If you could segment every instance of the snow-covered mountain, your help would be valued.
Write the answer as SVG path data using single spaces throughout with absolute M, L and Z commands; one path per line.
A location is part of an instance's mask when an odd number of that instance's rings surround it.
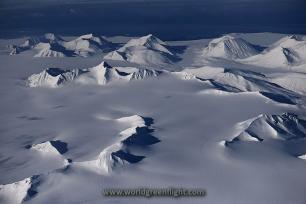
M 306 188 L 306 78 L 304 42 L 306 37 L 264 33 L 242 34 L 236 33 L 209 43 L 211 39 L 163 42 L 153 36 L 136 39 L 120 36 L 108 37 L 112 44 L 123 45 L 122 51 L 130 57 L 144 64 L 130 63 L 127 59 L 103 61 L 104 54 L 86 58 L 80 57 L 70 58 L 65 56 L 89 56 L 108 47 L 107 42 L 92 35 L 87 35 L 68 41 L 52 34 L 30 39 L 22 45 L 11 47 L 25 54 L 8 57 L 6 44 L 20 44 L 25 39 L 0 39 L 0 92 L 1 96 L 0 111 L 0 203 L 11 204 L 88 203 L 92 204 L 109 203 L 140 204 L 144 202 L 156 203 L 213 203 L 256 204 L 261 203 L 304 204 Z M 128 188 L 156 188 L 169 186 L 175 188 L 206 189 L 207 197 L 169 198 L 122 198 L 100 195 L 105 189 Z M 168 56 L 181 57 L 180 61 L 167 62 Z M 42 56 L 58 56 L 49 58 L 31 58 L 35 54 Z M 204 48 L 212 53 L 203 56 Z M 158 65 L 163 59 L 167 64 Z M 49 88 L 35 88 L 31 87 L 53 87 Z
M 93 160 L 76 163 L 76 165 L 91 169 L 100 173 L 105 174 L 111 174 L 114 168 L 129 164 L 134 164 L 139 162 L 146 157 L 142 155 L 136 155 L 132 154 L 132 150 L 136 147 L 141 148 L 145 148 L 149 146 L 159 142 L 160 140 L 152 135 L 154 129 L 150 128 L 153 121 L 153 118 L 145 118 L 138 115 L 129 116 L 117 119 L 116 122 L 127 125 L 128 128 L 120 132 L 117 140 L 112 144 L 101 151 L 97 158 Z
M 295 114 L 291 113 L 285 113 L 277 115 L 272 115 L 262 114 L 257 117 L 250 119 L 239 124 L 244 130 L 230 142 L 247 141 L 262 141 L 268 139 L 289 140 L 305 138 L 306 136 L 306 120 Z
M 38 193 L 37 190 L 38 185 L 42 182 L 42 177 L 37 175 L 28 178 L 26 178 L 20 181 L 16 182 L 10 184 L 0 185 L 0 190 L 1 202 L 6 203 L 11 203 L 20 204 L 25 202 L 29 200 L 33 197 Z
M 40 87 L 38 86 L 47 87 L 57 87 L 66 83 L 73 82 L 81 84 L 90 84 L 105 85 L 109 83 L 122 82 L 126 82 L 134 80 L 139 80 L 148 78 L 155 77 L 163 73 L 162 71 L 152 70 L 146 69 L 130 68 L 126 68 L 112 67 L 104 61 L 97 66 L 85 69 L 80 69 L 64 70 L 57 68 L 49 68 L 45 70 L 38 74 L 34 74 L 30 76 L 27 80 L 27 85 L 31 87 Z
M 265 75 L 260 73 L 249 71 L 236 69 L 236 70 L 219 67 L 212 67 L 206 66 L 201 68 L 189 69 L 185 69 L 180 72 L 175 73 L 183 79 L 194 79 L 211 84 L 215 89 L 231 92 L 256 92 L 260 91 L 265 92 L 270 92 L 278 94 L 290 95 L 295 94 L 290 90 L 288 90 L 282 87 L 277 84 L 273 83 L 273 80 L 269 80 Z
M 192 69 L 185 69 L 179 72 L 172 72 L 149 69 L 126 67 L 112 67 L 104 61 L 97 66 L 85 69 L 80 69 L 64 70 L 57 68 L 48 68 L 40 73 L 31 75 L 26 81 L 26 84 L 30 87 L 58 87 L 71 82 L 79 84 L 89 84 L 104 85 L 112 83 L 122 83 L 134 80 L 141 80 L 154 77 L 157 77 L 163 74 L 185 80 L 195 80 L 212 89 L 235 93 L 240 92 L 258 92 L 264 96 L 276 101 L 294 104 L 300 97 L 301 92 L 297 89 L 288 84 L 286 80 L 280 81 L 279 84 L 275 83 L 276 79 L 267 77 L 263 74 L 255 72 L 237 69 L 233 70 L 220 67 L 208 67 L 210 66 Z M 281 86 L 283 83 L 288 89 Z
M 108 41 L 104 38 L 95 36 L 92 34 L 86 34 L 88 35 L 83 35 L 73 40 L 66 42 L 62 43 L 63 46 L 68 50 L 73 51 L 75 55 L 86 57 L 94 54 L 97 53 L 102 50 L 102 51 L 107 50 L 110 48 L 110 42 Z
M 10 55 L 14 55 L 24 51 L 31 50 L 33 49 L 36 53 L 33 57 L 65 57 L 78 56 L 85 57 L 99 53 L 103 51 L 108 51 L 112 47 L 111 43 L 104 38 L 95 36 L 92 34 L 83 35 L 75 39 L 70 41 L 66 41 L 62 38 L 52 33 L 48 33 L 38 37 L 32 37 L 26 40 L 23 44 L 19 45 L 10 45 L 9 47 L 11 50 Z
M 144 36 L 137 39 L 132 39 L 126 43 L 123 47 L 119 48 L 119 49 L 109 53 L 105 57 L 104 55 L 104 59 L 112 60 L 125 61 L 138 64 L 147 65 L 163 65 L 170 64 L 175 61 L 179 60 L 175 53 L 172 52 L 170 47 L 167 44 L 156 37 L 150 34 L 151 35 Z
M 270 76 L 269 77 L 269 81 L 270 81 L 279 85 L 287 89 L 302 94 L 300 95 L 305 95 L 306 91 L 305 80 L 306 82 L 306 74 L 302 73 L 287 73 L 286 75 L 277 73 L 279 74 L 274 74 Z
M 246 63 L 258 65 L 268 67 L 286 67 L 296 65 L 305 64 L 306 60 L 306 41 L 299 37 L 292 35 L 294 36 L 287 36 L 281 39 L 266 49 L 261 53 L 257 55 L 244 60 L 243 62 Z
M 204 56 L 230 59 L 241 59 L 249 57 L 257 54 L 260 52 L 259 48 L 243 39 L 238 37 L 234 37 L 229 35 L 225 35 L 225 36 L 218 38 L 212 40 L 204 50 Z

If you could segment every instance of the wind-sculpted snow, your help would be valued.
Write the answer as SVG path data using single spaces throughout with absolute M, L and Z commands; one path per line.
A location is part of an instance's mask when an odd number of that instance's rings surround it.
M 241 141 L 245 142 L 252 141 L 262 141 L 270 139 L 287 140 L 293 140 L 302 138 L 306 138 L 306 122 L 305 118 L 303 118 L 295 114 L 291 113 L 284 113 L 277 115 L 272 115 L 262 114 L 255 118 L 250 119 L 239 124 L 239 126 L 243 128 L 243 131 L 230 142 L 228 144 Z
M 117 123 L 122 123 L 130 126 L 130 127 L 120 132 L 118 137 L 115 142 L 101 151 L 96 160 L 81 162 L 77 164 L 86 168 L 90 168 L 103 174 L 107 174 L 112 172 L 114 168 L 122 166 L 129 164 L 138 163 L 146 157 L 142 155 L 135 155 L 131 153 L 134 147 L 139 147 L 144 148 L 154 144 L 160 142 L 160 140 L 151 134 L 155 131 L 150 127 L 153 123 L 153 118 L 147 118 L 136 115 L 131 116 L 117 119 Z
M 74 82 L 80 84 L 90 84 L 105 85 L 109 83 L 122 82 L 126 82 L 134 80 L 139 80 L 158 76 L 163 73 L 163 71 L 151 70 L 147 69 L 127 68 L 118 68 L 112 67 L 105 62 L 103 62 L 98 65 L 94 67 L 86 69 L 82 69 L 64 70 L 57 68 L 50 68 L 45 70 L 38 74 L 34 74 L 29 77 L 26 82 L 28 86 L 33 87 L 57 87 L 70 82 Z
M 164 42 L 152 35 L 148 35 L 137 39 L 132 39 L 128 42 L 122 47 L 115 51 L 111 52 L 104 57 L 104 59 L 123 61 L 139 64 L 146 65 L 164 65 L 171 64 L 174 62 L 179 60 L 179 58 L 176 54 L 172 52 L 170 47 Z
M 260 49 L 254 45 L 240 38 L 235 37 L 228 35 L 226 35 L 220 38 L 214 39 L 209 43 L 209 45 L 204 50 L 204 56 L 215 57 L 233 59 L 241 59 L 249 57 L 258 54 L 260 51 Z
M 11 51 L 9 55 L 15 55 L 28 50 L 33 50 L 37 52 L 33 57 L 71 57 L 76 56 L 87 57 L 94 54 L 103 52 L 104 51 L 108 51 L 112 48 L 112 44 L 105 39 L 104 38 L 95 36 L 92 34 L 83 35 L 75 39 L 70 41 L 66 41 L 60 37 L 50 33 L 45 34 L 45 35 L 37 37 L 33 37 L 27 40 L 21 45 L 10 45 L 8 46 Z

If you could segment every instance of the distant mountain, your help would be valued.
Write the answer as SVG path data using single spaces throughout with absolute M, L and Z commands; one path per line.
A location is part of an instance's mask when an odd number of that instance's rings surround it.
M 251 92 L 262 91 L 283 94 L 287 95 L 288 94 L 293 94 L 292 92 L 274 83 L 267 79 L 265 75 L 255 72 L 243 70 L 233 70 L 220 67 L 200 67 L 202 68 L 190 69 L 185 69 L 177 73 L 181 78 L 186 79 L 192 79 L 192 78 L 211 84 L 215 88 L 225 91 L 230 92 Z
M 27 80 L 28 86 L 33 87 L 37 87 L 41 86 L 46 87 L 57 87 L 66 83 L 73 82 L 81 84 L 93 84 L 104 85 L 109 83 L 120 82 L 125 82 L 133 80 L 138 80 L 157 76 L 163 73 L 162 71 L 152 70 L 147 69 L 127 68 L 116 68 L 112 67 L 105 62 L 102 63 L 94 67 L 86 69 L 82 69 L 64 70 L 57 68 L 49 68 L 45 70 L 38 74 L 34 74 L 30 76 Z
M 75 39 L 70 41 L 66 41 L 60 37 L 55 35 L 56 34 L 48 33 L 38 37 L 33 37 L 26 40 L 23 44 L 19 45 L 10 45 L 9 48 L 11 50 L 10 55 L 14 55 L 29 50 L 33 50 L 37 52 L 33 57 L 66 57 L 79 56 L 86 57 L 100 52 L 107 51 L 111 48 L 112 44 L 105 39 L 101 37 L 94 36 L 93 34 L 89 34 L 81 36 Z
M 286 36 L 275 43 L 266 49 L 261 53 L 255 56 L 249 58 L 242 62 L 259 65 L 267 67 L 285 67 L 294 65 L 298 65 L 302 64 L 306 62 L 306 41 L 296 36 Z
M 156 65 L 164 65 L 172 63 L 180 59 L 176 55 L 167 44 L 151 34 L 137 39 L 133 39 L 129 41 L 122 47 L 115 51 L 111 52 L 104 57 L 104 59 L 123 61 L 139 64 L 147 65 L 151 64 Z
M 241 59 L 249 57 L 257 54 L 260 52 L 259 48 L 252 44 L 241 38 L 235 37 L 229 35 L 225 35 L 225 36 L 213 40 L 209 42 L 208 46 L 204 49 L 204 56 L 221 58 L 234 59 Z
M 63 42 L 62 45 L 68 50 L 73 51 L 75 55 L 86 57 L 90 55 L 92 55 L 102 50 L 106 50 L 109 49 L 110 43 L 104 38 L 95 36 L 92 34 L 86 34 L 88 35 L 83 35 L 73 40 L 67 42 Z

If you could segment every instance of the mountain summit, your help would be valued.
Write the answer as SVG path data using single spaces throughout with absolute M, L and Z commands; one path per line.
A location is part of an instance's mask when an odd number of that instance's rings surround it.
M 206 56 L 213 57 L 223 58 L 236 59 L 241 59 L 249 57 L 258 54 L 259 52 L 255 45 L 253 45 L 245 40 L 241 38 L 237 38 L 229 35 L 227 35 L 213 40 L 209 43 L 208 47 L 205 48 L 204 53 Z
M 172 52 L 167 44 L 151 34 L 150 35 L 144 36 L 136 39 L 132 39 L 129 41 L 122 47 L 115 51 L 111 52 L 104 57 L 106 59 L 112 60 L 125 61 L 133 63 L 147 65 L 151 64 L 156 65 L 162 65 L 171 64 L 173 61 L 178 60 L 178 57 Z

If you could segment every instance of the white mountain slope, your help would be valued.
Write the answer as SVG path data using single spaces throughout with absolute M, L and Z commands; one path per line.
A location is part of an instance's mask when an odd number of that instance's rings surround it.
M 88 168 L 99 173 L 106 174 L 110 174 L 114 168 L 129 164 L 138 163 L 146 157 L 132 154 L 131 152 L 134 147 L 143 148 L 154 144 L 159 142 L 160 140 L 150 134 L 155 130 L 150 128 L 151 124 L 153 123 L 153 119 L 149 118 L 145 118 L 137 115 L 116 119 L 118 123 L 122 123 L 130 127 L 119 133 L 118 138 L 112 144 L 101 151 L 97 158 L 91 161 L 77 162 L 76 165 L 81 167 Z
M 70 53 L 58 44 L 56 43 L 44 43 L 40 42 L 33 48 L 39 52 L 33 56 L 36 57 L 66 57 L 72 54 L 73 53 L 68 54 Z
M 241 62 L 251 64 L 258 65 L 266 67 L 288 67 L 296 65 L 305 64 L 306 60 L 306 41 L 301 38 L 299 38 L 296 36 L 288 36 L 281 39 L 266 49 L 261 53 L 257 55 L 241 61 Z
M 73 51 L 76 55 L 86 57 L 94 54 L 100 51 L 102 51 L 106 49 L 109 49 L 110 43 L 104 38 L 95 36 L 92 34 L 86 34 L 88 35 L 83 35 L 73 40 L 67 42 L 63 42 L 62 45 L 68 50 Z
M 26 82 L 28 86 L 33 87 L 40 87 L 38 86 L 47 87 L 57 87 L 63 84 L 74 81 L 75 83 L 84 84 L 92 84 L 105 85 L 109 83 L 122 82 L 126 82 L 134 80 L 139 80 L 158 76 L 163 73 L 162 71 L 152 70 L 147 69 L 127 68 L 118 68 L 112 67 L 104 61 L 97 66 L 86 69 L 63 70 L 56 68 L 50 68 L 45 70 L 38 74 L 34 74 L 29 77 Z
M 64 154 L 67 150 L 67 144 L 61 141 L 57 140 L 55 141 L 49 141 L 37 144 L 35 144 L 28 148 L 44 153 L 45 154 L 56 155 L 56 156 Z
M 213 57 L 231 59 L 241 59 L 249 57 L 257 54 L 260 52 L 258 48 L 250 43 L 246 41 L 241 38 L 235 37 L 229 35 L 225 35 L 225 36 L 213 40 L 209 42 L 208 46 L 204 49 L 204 56 L 209 57 Z
M 30 200 L 33 197 L 38 193 L 37 188 L 40 182 L 42 182 L 42 176 L 38 176 L 36 175 L 31 177 L 30 177 L 20 181 L 9 184 L 0 185 L 0 201 L 1 203 L 14 204 L 20 204 Z
M 137 39 L 132 39 L 126 43 L 123 47 L 119 48 L 119 49 L 109 53 L 103 58 L 105 59 L 123 61 L 139 64 L 146 65 L 163 65 L 170 64 L 173 62 L 178 60 L 179 58 L 167 48 L 167 44 L 151 34 Z
M 282 74 L 277 74 L 267 75 L 269 76 L 268 80 L 279 85 L 289 90 L 291 90 L 298 93 L 302 95 L 305 95 L 306 91 L 306 85 L 305 87 L 306 78 L 306 74 L 302 73 L 287 73 L 286 75 Z
M 10 55 L 14 55 L 27 50 L 34 50 L 37 52 L 33 57 L 67 57 L 76 56 L 87 57 L 104 51 L 108 51 L 111 47 L 111 43 L 104 38 L 95 36 L 92 34 L 83 35 L 75 39 L 70 41 L 66 41 L 60 37 L 52 33 L 48 33 L 38 37 L 33 37 L 27 40 L 22 44 L 18 46 L 16 45 L 10 45 L 9 47 L 11 50 Z
M 289 113 L 285 113 L 278 115 L 271 115 L 263 114 L 249 120 L 243 122 L 239 124 L 244 130 L 230 142 L 247 141 L 262 141 L 268 139 L 273 139 L 288 140 L 304 138 L 306 137 L 306 120 L 302 118 L 295 114 Z
M 13 55 L 18 54 L 21 52 L 35 48 L 37 45 L 40 45 L 37 48 L 41 50 L 46 49 L 51 49 L 51 45 L 54 44 L 54 45 L 63 40 L 62 38 L 52 33 L 46 33 L 46 34 L 36 37 L 31 37 L 25 41 L 25 42 L 20 45 L 10 45 L 8 46 L 10 50 L 11 49 L 10 55 Z
M 255 72 L 243 70 L 233 70 L 220 67 L 216 67 L 204 66 L 204 67 L 192 69 L 185 69 L 180 72 L 176 72 L 184 79 L 190 79 L 195 78 L 201 81 L 205 81 L 211 83 L 215 88 L 226 91 L 233 92 L 251 92 L 258 91 L 269 92 L 287 95 L 294 95 L 295 93 L 280 86 L 274 83 L 267 79 L 265 75 Z

